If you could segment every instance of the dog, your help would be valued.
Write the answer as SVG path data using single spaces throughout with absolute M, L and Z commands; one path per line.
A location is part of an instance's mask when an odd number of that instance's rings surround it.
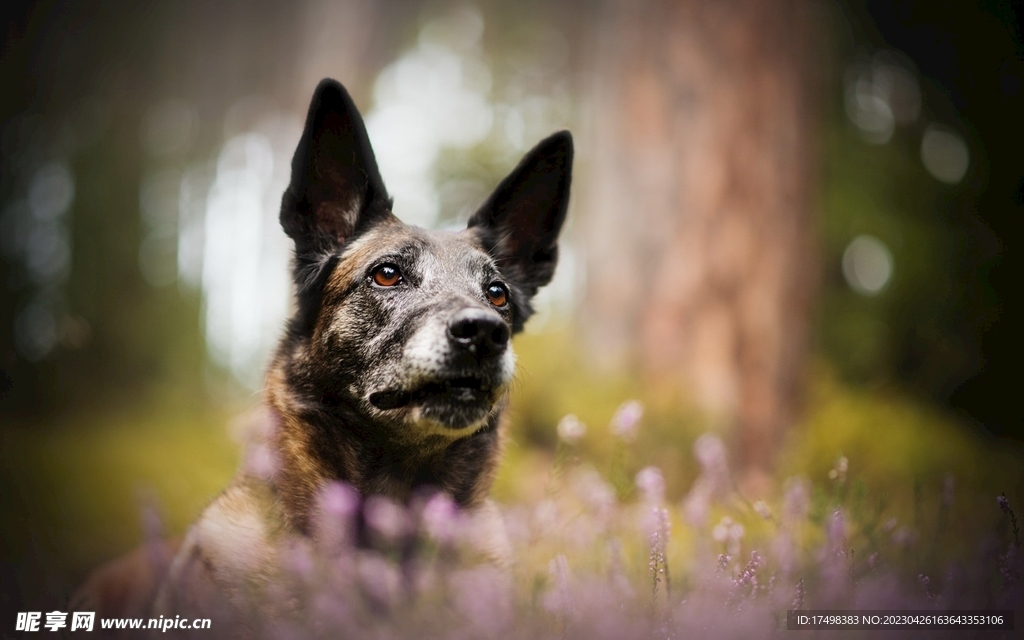
M 443 491 L 475 520 L 475 548 L 495 564 L 508 564 L 509 553 L 497 512 L 487 498 L 502 448 L 502 417 L 516 366 L 511 340 L 533 313 L 532 301 L 538 289 L 552 280 L 558 256 L 558 238 L 567 214 L 573 155 L 572 136 L 566 131 L 554 133 L 531 150 L 470 218 L 466 228 L 456 233 L 432 231 L 406 225 L 394 215 L 361 115 L 344 87 L 327 78 L 316 89 L 292 163 L 291 181 L 282 199 L 280 223 L 294 243 L 295 310 L 268 371 L 265 401 L 273 428 L 267 442 L 278 463 L 269 478 L 243 472 L 206 509 L 187 532 L 156 591 L 152 611 L 168 617 L 203 610 L 210 598 L 226 598 L 235 612 L 246 611 L 246 599 L 275 580 L 282 538 L 292 536 L 315 540 L 320 494 L 330 483 L 345 482 L 364 498 L 379 495 L 404 504 L 425 487 Z

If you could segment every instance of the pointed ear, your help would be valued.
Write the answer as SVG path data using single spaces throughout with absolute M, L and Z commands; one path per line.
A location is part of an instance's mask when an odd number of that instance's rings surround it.
M 530 311 L 528 304 L 538 288 L 548 283 L 553 276 L 558 256 L 557 239 L 566 216 L 570 190 L 573 149 L 572 137 L 568 131 L 561 131 L 548 137 L 531 150 L 509 176 L 502 181 L 494 192 L 469 221 L 469 228 L 474 229 L 485 248 L 496 260 L 501 271 L 526 298 L 526 314 Z
M 292 161 L 291 182 L 283 197 L 280 221 L 286 233 L 295 241 L 297 253 L 301 255 L 311 250 L 330 250 L 340 246 L 374 219 L 385 216 L 390 208 L 390 203 L 376 163 L 363 120 L 347 91 L 336 80 L 324 79 L 315 90 L 307 117 L 305 128 Z

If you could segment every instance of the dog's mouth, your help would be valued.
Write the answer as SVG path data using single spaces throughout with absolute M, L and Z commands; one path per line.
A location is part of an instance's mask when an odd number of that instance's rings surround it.
M 386 411 L 400 409 L 412 406 L 437 403 L 456 405 L 479 405 L 492 403 L 497 386 L 481 377 L 467 376 L 429 382 L 410 390 L 395 389 L 376 392 L 369 395 L 369 401 L 375 408 Z

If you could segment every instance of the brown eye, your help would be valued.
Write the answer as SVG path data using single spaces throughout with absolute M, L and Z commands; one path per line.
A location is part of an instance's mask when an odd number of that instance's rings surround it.
M 402 276 L 398 267 L 392 264 L 384 264 L 377 267 L 372 274 L 373 281 L 378 285 L 384 287 L 391 287 L 399 284 L 402 280 Z
M 489 285 L 486 291 L 486 295 L 490 303 L 496 307 L 504 307 L 508 301 L 508 291 L 505 286 L 496 282 Z

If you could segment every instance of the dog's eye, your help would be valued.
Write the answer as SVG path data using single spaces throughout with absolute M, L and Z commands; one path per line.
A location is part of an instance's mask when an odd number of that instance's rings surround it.
M 489 285 L 486 291 L 486 295 L 490 303 L 496 307 L 504 307 L 508 301 L 508 290 L 502 283 L 494 282 Z
M 393 264 L 382 264 L 375 269 L 372 274 L 373 281 L 378 285 L 384 287 L 390 287 L 399 284 L 403 279 L 399 268 Z

